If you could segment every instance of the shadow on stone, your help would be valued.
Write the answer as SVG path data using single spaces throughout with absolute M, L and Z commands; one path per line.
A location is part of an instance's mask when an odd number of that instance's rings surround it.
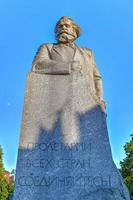
M 80 134 L 79 143 L 71 143 L 70 140 L 68 145 L 63 138 L 67 137 L 62 134 L 63 130 L 61 118 L 62 114 L 62 111 L 58 112 L 58 117 L 51 131 L 40 125 L 36 134 L 36 140 L 31 142 L 23 141 L 26 148 L 21 149 L 21 141 L 20 144 L 20 150 L 19 148 L 15 185 L 14 200 L 39 200 L 43 199 L 48 200 L 58 200 L 56 199 L 64 200 L 68 199 L 73 200 L 116 200 L 124 200 L 128 199 L 128 193 L 126 188 L 122 181 L 122 179 L 112 159 L 106 123 L 106 116 L 101 110 L 99 105 L 91 110 L 82 114 L 77 112 L 76 115 L 77 127 Z M 74 134 L 73 129 L 69 129 L 68 136 Z M 30 139 L 32 136 L 32 131 L 29 137 Z

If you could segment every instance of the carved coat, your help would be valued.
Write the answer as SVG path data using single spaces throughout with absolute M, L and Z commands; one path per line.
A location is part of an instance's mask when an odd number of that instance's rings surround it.
M 73 46 L 75 46 L 74 54 L 72 57 L 72 61 L 74 62 L 78 61 L 81 68 L 80 71 L 84 76 L 88 76 L 89 83 L 92 93 L 95 97 L 96 98 L 98 97 L 102 99 L 103 97 L 103 92 L 101 76 L 97 67 L 96 64 L 94 57 L 91 50 L 86 48 L 82 48 L 73 43 Z M 39 64 L 43 63 L 44 67 L 45 67 L 46 60 L 56 60 L 56 58 L 54 54 L 53 55 L 54 50 L 57 51 L 58 51 L 59 45 L 48 44 L 44 44 L 42 45 L 41 45 L 34 59 L 33 64 L 32 71 L 35 72 L 40 73 L 38 69 L 38 72 L 36 69 L 39 65 Z M 98 98 L 97 100 L 99 101 Z M 45 73 L 44 71 L 43 73 Z M 65 63 L 64 64 L 65 66 Z M 68 63 L 67 64 L 68 66 Z

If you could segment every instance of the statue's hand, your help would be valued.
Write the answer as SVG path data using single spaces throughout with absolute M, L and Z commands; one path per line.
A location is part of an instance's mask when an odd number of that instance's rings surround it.
M 38 62 L 33 68 L 34 70 L 33 71 L 37 73 L 45 74 L 58 75 L 66 75 L 70 74 L 71 70 L 70 67 L 71 69 L 71 65 L 70 61 L 69 63 L 61 61 L 52 60 L 48 59 L 45 60 L 40 62 Z
M 71 64 L 71 69 L 75 71 L 76 70 L 80 71 L 82 67 L 80 64 L 80 61 L 73 61 Z
M 38 62 L 37 64 L 33 66 L 33 71 L 37 73 L 44 73 L 45 69 L 49 67 L 46 66 L 46 64 L 43 60 L 42 62 Z

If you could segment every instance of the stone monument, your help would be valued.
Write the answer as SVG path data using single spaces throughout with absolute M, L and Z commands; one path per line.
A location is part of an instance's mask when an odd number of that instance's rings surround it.
M 33 61 L 32 71 L 28 75 L 21 131 L 16 173 L 15 188 L 13 200 L 104 200 L 130 200 L 129 194 L 127 189 L 123 182 L 122 178 L 113 161 L 110 147 L 106 122 L 105 102 L 103 98 L 102 80 L 91 50 L 86 48 L 81 48 L 74 43 L 75 39 L 79 37 L 81 32 L 80 28 L 70 17 L 62 17 L 57 23 L 55 27 L 55 32 L 57 43 L 51 44 L 45 44 L 41 45 Z

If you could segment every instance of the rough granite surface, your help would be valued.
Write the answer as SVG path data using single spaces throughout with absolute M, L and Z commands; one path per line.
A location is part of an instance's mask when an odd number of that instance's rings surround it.
M 129 194 L 127 189 L 123 182 L 122 178 L 113 161 L 110 147 L 106 122 L 106 115 L 101 110 L 97 102 L 97 99 L 90 89 L 88 80 L 78 71 L 69 75 L 55 75 L 37 74 L 33 72 L 29 73 L 28 76 L 25 100 L 23 115 L 19 148 L 16 175 L 14 196 L 12 200 L 98 200 L 130 200 Z

